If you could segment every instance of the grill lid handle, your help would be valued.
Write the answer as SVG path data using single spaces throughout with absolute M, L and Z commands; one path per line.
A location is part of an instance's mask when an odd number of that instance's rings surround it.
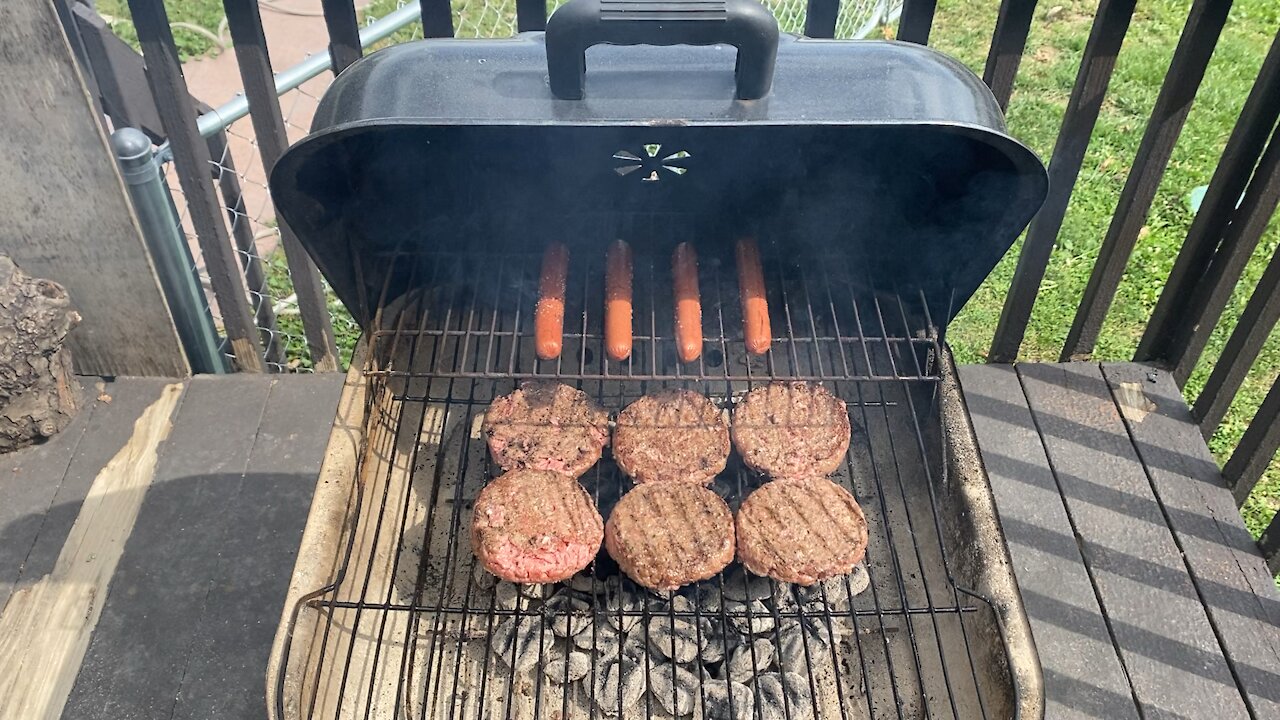
M 584 95 L 586 49 L 598 44 L 670 46 L 728 44 L 738 49 L 735 68 L 736 98 L 743 100 L 756 100 L 768 94 L 772 83 L 778 40 L 778 25 L 772 13 L 755 0 L 572 0 L 553 12 L 546 25 L 546 49 L 551 92 L 560 99 L 579 100 Z

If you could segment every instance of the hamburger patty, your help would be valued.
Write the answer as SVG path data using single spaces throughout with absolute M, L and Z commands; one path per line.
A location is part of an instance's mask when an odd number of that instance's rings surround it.
M 490 572 L 505 580 L 524 583 L 544 583 L 565 580 L 587 566 L 597 554 L 603 535 L 603 522 L 591 498 L 575 479 L 550 471 L 516 470 L 505 474 L 493 480 L 481 490 L 475 502 L 471 531 L 472 548 L 477 557 Z
M 523 469 L 546 470 L 577 477 L 583 474 L 600 458 L 603 447 L 608 443 L 608 414 L 583 392 L 562 384 L 550 382 L 525 382 L 513 393 L 495 399 L 486 412 L 483 427 L 490 451 L 496 463 L 505 470 Z
M 846 489 L 823 477 L 798 480 L 779 480 L 765 484 L 750 494 L 741 505 L 736 518 L 739 560 L 753 573 L 785 582 L 808 585 L 827 578 L 848 573 L 863 559 L 868 541 L 867 523 L 859 505 Z
M 760 472 L 776 479 L 800 478 L 831 474 L 840 466 L 850 442 L 851 430 L 845 402 L 820 385 L 803 382 L 775 382 L 751 390 L 733 410 L 733 443 L 746 464 Z
M 722 499 L 709 489 L 696 484 L 680 482 L 676 483 L 649 483 L 636 486 L 617 503 L 605 526 L 605 547 L 626 574 L 640 585 L 659 591 L 673 590 L 683 585 L 712 577 L 734 558 L 735 536 L 732 513 Z
M 722 413 L 706 396 L 687 390 L 666 390 L 656 394 L 643 397 L 627 407 L 618 415 L 613 438 L 613 455 L 619 467 L 638 483 L 676 481 L 706 484 L 725 468 L 730 448 L 730 432 Z

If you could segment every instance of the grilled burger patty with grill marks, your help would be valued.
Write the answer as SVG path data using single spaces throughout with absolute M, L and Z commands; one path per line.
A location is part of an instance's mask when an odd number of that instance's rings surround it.
M 613 456 L 619 467 L 638 483 L 673 481 L 706 484 L 724 469 L 730 449 L 730 431 L 722 413 L 706 396 L 687 390 L 666 390 L 642 398 L 631 404 L 618 415 L 613 438 Z
M 808 585 L 830 577 L 848 573 L 863 559 L 868 541 L 867 523 L 859 506 L 849 491 L 824 477 L 797 480 L 779 480 L 765 484 L 750 494 L 741 505 L 736 518 L 739 558 L 747 569 L 758 575 L 771 577 L 779 581 Z
M 605 526 L 605 547 L 626 574 L 637 583 L 654 590 L 667 591 L 714 576 L 733 560 L 735 549 L 735 533 L 732 513 L 722 499 L 709 489 L 696 484 L 679 483 L 648 483 L 636 486 L 617 503 Z
M 800 478 L 831 474 L 840 466 L 851 440 L 851 428 L 845 402 L 820 385 L 806 382 L 773 382 L 751 390 L 736 406 L 733 413 L 733 443 L 746 464 L 756 470 L 775 479 Z
M 582 391 L 554 382 L 537 381 L 524 383 L 513 393 L 495 399 L 486 412 L 483 427 L 490 451 L 496 463 L 505 470 L 522 469 L 546 470 L 579 477 L 598 461 L 609 437 L 607 412 Z
M 587 566 L 598 552 L 603 536 L 603 522 L 591 498 L 575 479 L 555 472 L 532 470 L 516 470 L 496 478 L 483 488 L 475 501 L 471 531 L 472 549 L 486 569 L 504 580 L 523 583 L 545 583 L 565 580 Z

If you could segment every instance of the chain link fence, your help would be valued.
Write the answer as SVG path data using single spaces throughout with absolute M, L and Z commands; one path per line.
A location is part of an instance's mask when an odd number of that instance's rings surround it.
M 212 157 L 212 172 L 244 277 L 251 307 L 258 326 L 266 365 L 272 371 L 310 371 L 312 364 L 289 270 L 281 245 L 279 232 L 250 118 L 246 116 L 226 125 L 222 152 Z M 454 0 L 452 5 L 455 35 L 466 38 L 512 36 L 516 31 L 515 0 Z M 870 37 L 883 25 L 896 19 L 902 0 L 842 0 L 835 33 L 838 38 Z M 296 142 L 306 135 L 320 99 L 333 77 L 326 71 L 279 97 L 289 142 Z M 167 181 L 179 213 L 181 225 L 196 260 L 195 270 L 205 290 L 215 324 L 221 331 L 222 319 L 213 295 L 173 162 L 165 164 Z M 341 360 L 347 366 L 361 329 L 326 286 L 326 296 Z M 774 11 L 783 32 L 803 33 L 806 0 L 763 0 Z M 406 5 L 405 0 L 376 0 L 362 11 L 362 21 L 367 25 Z M 424 37 L 419 19 L 403 27 L 365 52 Z M 549 0 L 548 13 L 565 0 Z M 228 193 L 228 186 L 239 189 L 238 196 Z M 229 347 L 222 347 L 223 352 L 232 360 Z

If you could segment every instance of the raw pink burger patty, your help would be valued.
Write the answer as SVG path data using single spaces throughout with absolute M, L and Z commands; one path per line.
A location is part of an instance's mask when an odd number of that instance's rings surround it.
M 640 398 L 619 413 L 614 431 L 613 456 L 619 467 L 638 483 L 675 481 L 702 484 L 708 483 L 725 468 L 730 448 L 730 434 L 728 425 L 721 411 L 706 396 L 687 390 L 667 390 Z
M 516 470 L 498 477 L 483 488 L 475 501 L 471 533 L 472 549 L 486 569 L 502 579 L 523 583 L 545 583 L 565 580 L 587 566 L 597 554 L 603 539 L 603 521 L 590 496 L 572 477 L 548 471 Z
M 861 508 L 848 490 L 824 477 L 797 480 L 779 480 L 767 483 L 752 492 L 742 503 L 736 517 L 738 557 L 746 568 L 755 574 L 807 586 L 824 579 L 851 572 L 864 556 L 868 541 L 867 523 Z
M 732 418 L 733 444 L 747 465 L 774 479 L 802 478 L 832 474 L 842 463 L 851 439 L 851 427 L 845 402 L 820 385 L 806 382 L 773 382 L 751 390 L 735 407 Z
M 493 460 L 504 470 L 527 469 L 552 471 L 575 477 L 580 476 L 598 461 L 609 438 L 608 413 L 582 391 L 555 382 L 536 381 L 523 383 L 514 393 L 496 398 L 486 411 L 483 428 Z

